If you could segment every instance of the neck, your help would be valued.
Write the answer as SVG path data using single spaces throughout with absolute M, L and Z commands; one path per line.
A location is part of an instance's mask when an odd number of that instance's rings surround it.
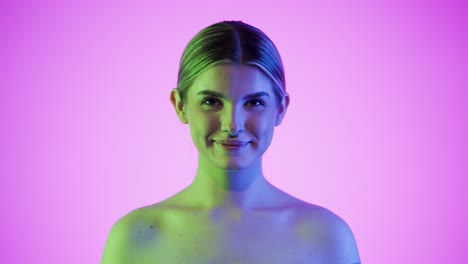
M 271 191 L 272 185 L 266 181 L 263 175 L 261 160 L 259 160 L 247 168 L 240 170 L 226 170 L 215 166 L 208 161 L 206 161 L 203 157 L 199 157 L 199 162 L 196 176 L 193 182 L 188 189 L 197 204 L 207 208 L 224 207 L 233 207 L 243 209 L 252 208 L 261 205 L 261 199 L 265 198 L 267 191 Z

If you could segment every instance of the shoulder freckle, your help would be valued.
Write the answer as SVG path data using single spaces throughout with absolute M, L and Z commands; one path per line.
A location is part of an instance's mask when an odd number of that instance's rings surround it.
M 157 226 L 157 222 L 154 215 L 153 210 L 143 209 L 137 209 L 122 217 L 113 225 L 107 239 L 102 258 L 102 263 L 110 263 L 114 264 L 119 263 L 132 263 L 131 259 L 140 256 L 153 246 L 159 235 Z
M 130 231 L 131 237 L 130 236 L 131 241 L 129 242 L 133 243 L 138 246 L 142 246 L 146 245 L 151 242 L 155 241 L 155 240 L 157 236 L 157 232 L 153 225 L 150 224 L 145 221 L 138 221 L 133 224 Z
M 129 213 L 117 221 L 114 225 L 111 232 L 115 233 L 117 237 L 116 239 L 120 239 L 121 243 L 125 243 L 128 247 L 144 245 L 152 241 L 156 238 L 157 229 L 155 223 L 148 219 L 149 218 L 143 209 L 138 209 Z
M 128 227 L 129 242 L 133 245 L 139 246 L 143 246 L 155 240 L 158 234 L 157 224 L 155 221 L 155 217 L 152 210 L 148 208 L 142 208 L 134 211 L 129 214 Z

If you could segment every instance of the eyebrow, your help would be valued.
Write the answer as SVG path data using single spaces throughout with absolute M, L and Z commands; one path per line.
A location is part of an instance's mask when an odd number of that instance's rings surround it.
M 202 95 L 216 97 L 223 99 L 226 99 L 226 96 L 223 94 L 215 91 L 209 90 L 202 90 L 198 92 L 197 95 Z M 244 96 L 245 101 L 246 100 L 261 97 L 270 97 L 268 93 L 263 91 L 254 93 Z

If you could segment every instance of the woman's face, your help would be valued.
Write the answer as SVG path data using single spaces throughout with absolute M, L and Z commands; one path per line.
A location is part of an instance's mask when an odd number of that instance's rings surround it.
M 253 164 L 260 164 L 261 157 L 271 143 L 274 127 L 280 124 L 289 102 L 287 95 L 279 102 L 273 90 L 272 83 L 268 77 L 256 67 L 248 66 L 217 65 L 207 70 L 197 77 L 186 93 L 186 100 L 182 102 L 176 90 L 172 92 L 171 99 L 182 122 L 189 124 L 193 141 L 203 159 L 220 168 L 227 170 L 242 170 Z

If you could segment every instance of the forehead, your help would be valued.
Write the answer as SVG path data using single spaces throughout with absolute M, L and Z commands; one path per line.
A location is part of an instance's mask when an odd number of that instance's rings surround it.
M 219 92 L 227 96 L 235 97 L 258 92 L 266 92 L 271 95 L 273 94 L 272 82 L 261 70 L 254 66 L 243 65 L 237 66 L 225 64 L 219 64 L 208 69 L 196 78 L 189 92 L 190 93 L 195 94 L 199 91 L 204 90 L 211 90 Z

